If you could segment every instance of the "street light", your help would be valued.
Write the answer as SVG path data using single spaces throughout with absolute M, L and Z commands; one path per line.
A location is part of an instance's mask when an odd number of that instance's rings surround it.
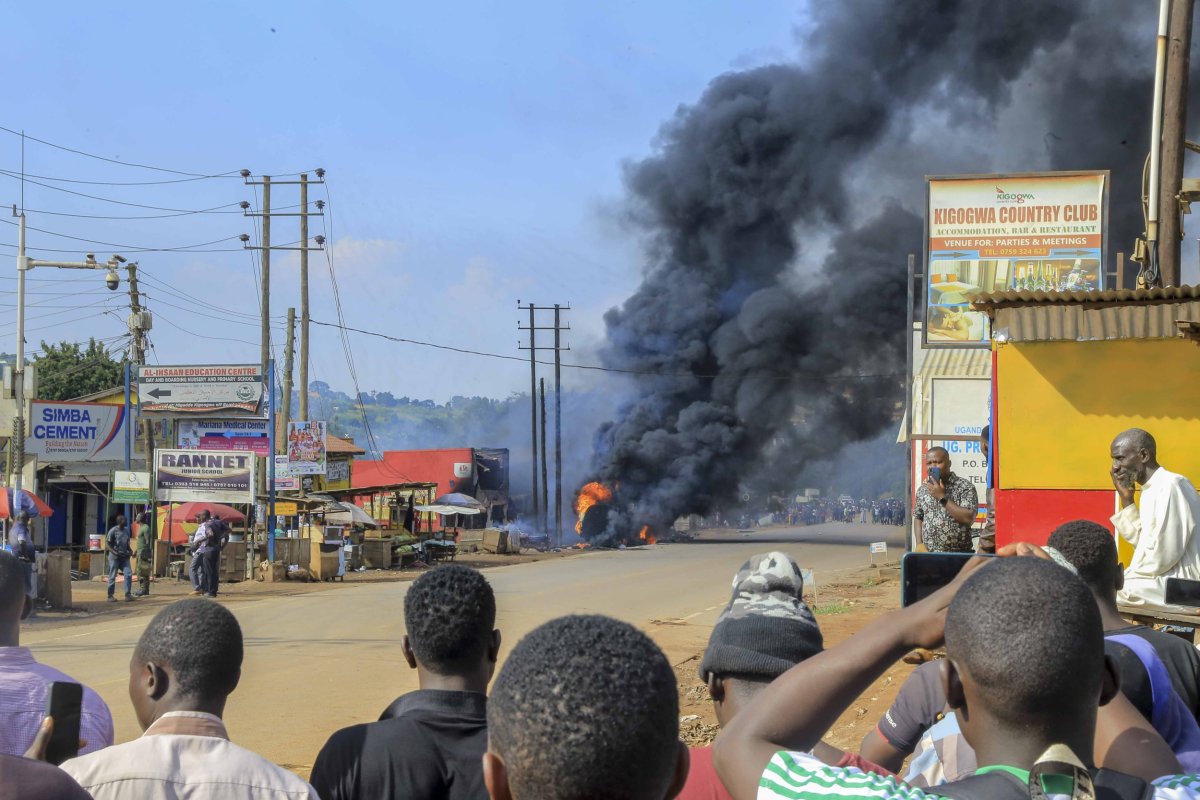
M 25 280 L 26 272 L 37 267 L 49 267 L 65 269 L 106 270 L 105 284 L 109 290 L 115 291 L 120 286 L 120 280 L 116 267 L 127 260 L 123 256 L 114 254 L 104 263 L 97 262 L 94 253 L 87 253 L 84 262 L 65 262 L 30 259 L 26 255 L 26 219 L 24 213 L 18 213 L 14 204 L 13 215 L 19 219 L 17 267 L 17 330 L 16 359 L 13 371 L 13 383 L 16 406 L 12 446 L 13 462 L 15 469 L 14 483 L 15 495 L 21 491 L 23 478 L 25 429 L 24 410 L 24 352 Z

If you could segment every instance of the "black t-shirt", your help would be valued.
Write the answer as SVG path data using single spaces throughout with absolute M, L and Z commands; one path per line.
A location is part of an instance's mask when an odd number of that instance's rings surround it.
M 1151 644 L 1163 662 L 1175 690 L 1195 716 L 1200 720 L 1200 654 L 1194 645 L 1179 637 L 1139 625 L 1132 625 L 1128 627 L 1106 631 L 1104 635 L 1129 634 L 1136 635 Z
M 482 771 L 482 757 L 487 748 L 486 696 L 478 693 L 426 690 L 405 694 L 392 703 L 380 721 L 348 727 L 333 734 L 318 754 L 309 781 L 323 800 L 385 800 L 389 798 L 429 798 L 436 800 L 487 800 Z
M 54 765 L 18 756 L 0 755 L 0 800 L 92 800 L 92 795 L 87 792 L 66 773 Z

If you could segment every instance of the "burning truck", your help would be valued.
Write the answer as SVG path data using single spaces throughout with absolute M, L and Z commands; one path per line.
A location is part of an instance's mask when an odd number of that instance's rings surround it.
M 642 525 L 636 533 L 631 529 L 627 531 L 610 531 L 610 512 L 614 498 L 614 490 L 601 482 L 593 481 L 580 488 L 575 500 L 574 507 L 578 517 L 575 528 L 582 540 L 577 546 L 582 547 L 598 546 L 609 547 L 656 544 L 657 538 L 648 525 Z

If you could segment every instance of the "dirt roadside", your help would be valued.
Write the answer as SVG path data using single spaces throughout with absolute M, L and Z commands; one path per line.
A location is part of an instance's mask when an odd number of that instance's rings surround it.
M 817 596 L 805 598 L 812 604 L 823 634 L 826 648 L 846 639 L 882 613 L 899 607 L 899 566 L 894 564 L 881 567 L 865 567 L 840 574 L 834 582 L 818 587 Z M 711 743 L 719 731 L 707 689 L 697 672 L 712 627 L 671 620 L 654 620 L 647 630 L 670 657 L 677 676 L 680 701 L 681 738 L 691 746 L 703 746 Z M 900 686 L 913 670 L 913 666 L 898 661 L 844 712 L 825 738 L 830 744 L 857 753 L 862 739 L 892 703 Z

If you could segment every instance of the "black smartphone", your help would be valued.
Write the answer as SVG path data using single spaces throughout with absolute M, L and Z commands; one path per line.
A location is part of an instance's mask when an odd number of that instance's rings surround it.
M 1165 598 L 1166 604 L 1194 607 L 1200 607 L 1200 581 L 1177 578 L 1166 578 Z
M 46 753 L 45 760 L 52 764 L 58 765 L 78 754 L 82 697 L 82 684 L 70 682 L 53 682 L 49 685 L 46 697 L 46 716 L 53 718 L 53 729 Z
M 955 578 L 967 561 L 977 555 L 973 553 L 944 553 L 910 552 L 903 556 L 901 566 L 902 598 L 902 606 L 907 606 L 924 599 L 949 583 Z
M 935 483 L 940 483 L 941 473 L 940 467 L 933 466 L 929 468 L 928 473 L 929 478 Z

